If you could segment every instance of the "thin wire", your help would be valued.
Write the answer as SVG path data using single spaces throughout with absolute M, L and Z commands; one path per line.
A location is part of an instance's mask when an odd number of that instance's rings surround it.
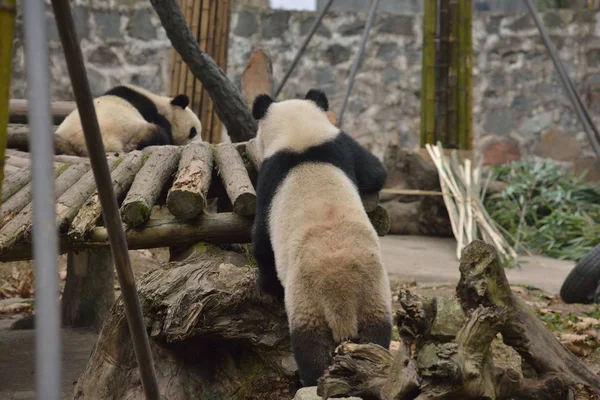
M 55 198 L 53 158 L 54 153 L 51 129 L 49 58 L 44 1 L 27 1 L 22 3 L 24 8 L 24 30 L 30 131 L 32 136 L 30 147 L 32 163 L 33 246 L 33 254 L 35 269 L 35 298 L 36 302 L 35 325 L 35 343 L 36 347 L 35 378 L 36 398 L 47 400 L 61 400 L 61 342 L 59 301 L 58 299 L 59 287 L 57 259 L 58 255 L 58 243 L 55 219 Z
M 276 99 L 289 77 L 293 71 L 300 58 L 303 54 L 308 44 L 312 38 L 314 34 L 318 28 L 325 14 L 333 3 L 333 0 L 329 0 L 326 4 L 311 27 L 307 36 L 298 51 L 295 57 L 287 71 L 284 77 L 277 88 L 274 95 L 274 99 Z
M 372 26 L 373 22 L 379 2 L 379 0 L 374 0 L 370 7 L 366 25 L 360 43 L 359 50 L 352 66 L 342 105 L 338 117 L 338 125 L 341 129 L 345 109 L 354 83 L 355 77 L 362 59 L 370 30 Z

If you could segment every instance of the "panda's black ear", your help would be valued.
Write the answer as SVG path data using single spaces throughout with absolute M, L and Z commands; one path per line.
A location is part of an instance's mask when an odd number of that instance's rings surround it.
M 328 111 L 329 105 L 328 100 L 324 92 L 321 91 L 316 89 L 310 89 L 307 93 L 305 97 L 306 100 L 310 100 L 314 102 L 324 111 Z
M 256 97 L 253 103 L 252 113 L 255 120 L 261 120 L 266 114 L 270 105 L 275 101 L 267 94 L 261 94 Z
M 178 106 L 184 109 L 189 105 L 189 97 L 184 94 L 180 94 L 176 96 L 171 100 L 171 104 L 175 106 Z

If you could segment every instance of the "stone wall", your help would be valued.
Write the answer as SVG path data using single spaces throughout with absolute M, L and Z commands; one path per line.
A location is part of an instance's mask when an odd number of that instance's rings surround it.
M 570 103 L 564 93 L 549 56 L 530 17 L 525 14 L 478 14 L 474 21 L 474 130 L 476 137 L 476 149 L 486 163 L 497 163 L 520 158 L 531 159 L 551 157 L 579 171 L 591 167 L 595 178 L 600 178 L 600 169 Z M 343 127 L 381 158 L 389 143 L 415 149 L 419 142 L 421 46 L 421 15 L 381 14 L 377 16 L 344 118 Z M 97 94 L 114 84 L 132 81 L 160 93 L 165 93 L 168 87 L 170 45 L 148 1 L 79 1 L 74 1 L 74 13 L 80 34 L 93 91 Z M 347 78 L 365 23 L 366 13 L 329 12 L 279 98 L 303 96 L 310 87 L 320 87 L 328 93 L 332 110 L 337 112 L 341 104 Z M 271 53 L 276 83 L 283 76 L 315 17 L 314 13 L 243 8 L 232 15 L 228 76 L 238 82 L 252 48 L 261 45 Z M 600 124 L 600 12 L 551 11 L 542 15 L 568 71 L 589 106 L 596 123 Z M 55 100 L 72 98 L 67 71 L 50 12 L 52 90 Z M 13 97 L 25 97 L 24 84 L 22 38 L 19 28 L 16 43 L 14 80 L 11 89 Z

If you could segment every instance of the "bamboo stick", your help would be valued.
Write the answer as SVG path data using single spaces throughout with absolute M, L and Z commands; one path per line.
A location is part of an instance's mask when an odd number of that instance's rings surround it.
M 213 163 L 213 158 L 212 153 L 207 144 L 201 143 L 194 143 L 188 145 L 183 149 L 176 178 L 168 193 L 167 200 L 167 206 L 170 212 L 176 217 L 183 219 L 189 219 L 200 215 L 206 205 L 206 198 L 211 182 Z
M 74 241 L 82 241 L 87 233 L 92 230 L 102 215 L 102 210 L 97 189 L 81 208 L 78 213 L 74 218 L 68 233 L 69 238 Z M 127 154 L 123 161 L 115 168 L 111 174 L 112 182 L 117 199 L 122 199 L 131 186 L 136 175 L 143 165 L 143 153 L 139 151 L 134 151 Z
M 5 0 L 0 8 L 0 160 L 4 160 L 7 141 L 7 128 L 9 117 L 9 107 L 10 89 L 13 47 L 16 11 L 16 0 Z M 5 172 L 5 167 L 3 163 L 0 167 L 0 189 L 4 180 Z
M 246 216 L 254 215 L 256 204 L 256 193 L 250 180 L 242 159 L 240 155 L 232 144 L 225 143 L 215 146 L 214 157 L 218 172 L 231 202 L 234 212 L 239 215 Z
M 199 80 L 195 78 L 188 68 L 188 73 L 191 74 L 191 86 L 188 90 L 188 95 L 190 98 L 190 108 L 198 115 L 199 115 L 197 111 L 199 107 L 201 93 L 197 92 Z M 201 13 L 202 7 L 202 0 L 194 0 L 194 10 L 191 23 L 191 31 L 195 41 L 198 42 L 199 38 L 200 24 Z
M 436 0 L 425 0 L 425 5 L 423 21 L 423 44 L 422 77 L 421 102 L 421 145 L 434 143 L 435 137 L 435 42 L 436 20 Z
M 449 48 L 450 25 L 449 18 L 449 0 L 439 0 L 439 6 L 438 19 L 439 31 L 437 35 L 438 48 L 436 54 L 435 86 L 436 106 L 435 141 L 441 141 L 443 145 L 448 145 L 448 78 L 450 57 Z
M 199 0 L 187 0 L 187 4 L 186 21 L 189 27 L 191 27 L 192 35 L 194 31 L 193 29 L 195 23 L 197 25 L 197 17 L 196 13 L 200 14 L 199 13 Z M 193 102 L 194 85 L 195 79 L 192 73 L 186 65 L 184 69 L 185 69 L 186 79 L 185 89 L 184 93 L 190 97 L 190 100 Z M 198 39 L 195 36 L 194 39 Z
M 472 58 L 471 54 L 472 32 L 471 20 L 472 10 L 471 0 L 464 0 L 459 2 L 458 11 L 458 55 L 459 59 L 458 66 L 458 143 L 460 149 L 471 149 L 470 141 L 472 136 L 471 130 L 469 122 L 472 118 L 472 114 L 469 109 L 471 105 L 469 87 L 472 83 L 468 77 L 471 72 L 471 68 Z
M 161 146 L 150 154 L 149 158 L 136 176 L 130 189 L 121 207 L 121 215 L 124 222 L 131 227 L 136 227 L 147 221 L 149 217 L 151 208 L 154 205 L 167 181 L 177 167 L 180 156 L 181 147 L 173 146 Z
M 218 0 L 209 0 L 209 17 L 207 30 L 206 51 L 211 57 L 214 57 L 214 43 L 215 35 L 214 37 L 216 22 L 216 12 Z M 202 112 L 201 120 L 207 128 L 207 140 L 205 141 L 211 142 L 211 137 L 212 117 L 214 110 L 212 99 L 206 90 L 203 90 L 202 101 Z
M 448 113 L 448 137 L 446 147 L 453 147 L 457 148 L 459 144 L 458 117 L 458 81 L 459 51 L 458 35 L 459 25 L 458 0 L 449 0 L 449 12 L 448 19 L 450 23 L 449 32 L 450 32 L 449 43 L 449 50 L 450 60 L 448 72 L 448 105 L 447 109 Z
M 186 73 L 188 68 L 185 62 L 184 63 L 182 59 L 178 71 L 179 76 L 178 83 L 178 94 L 182 94 L 185 93 L 186 79 Z M 187 10 L 188 12 L 187 6 L 188 2 L 190 2 L 193 0 L 180 0 L 180 7 L 182 11 L 186 24 L 189 19 L 187 15 Z

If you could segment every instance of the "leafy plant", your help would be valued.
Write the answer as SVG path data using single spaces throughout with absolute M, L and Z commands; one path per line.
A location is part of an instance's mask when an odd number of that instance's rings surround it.
M 513 237 L 515 250 L 523 249 L 561 259 L 578 260 L 600 243 L 600 185 L 583 181 L 583 176 L 577 176 L 570 172 L 563 173 L 558 165 L 550 160 L 539 162 L 517 162 L 492 168 L 493 178 L 508 183 L 506 189 L 499 193 L 488 197 L 485 202 L 486 208 L 493 219 Z

